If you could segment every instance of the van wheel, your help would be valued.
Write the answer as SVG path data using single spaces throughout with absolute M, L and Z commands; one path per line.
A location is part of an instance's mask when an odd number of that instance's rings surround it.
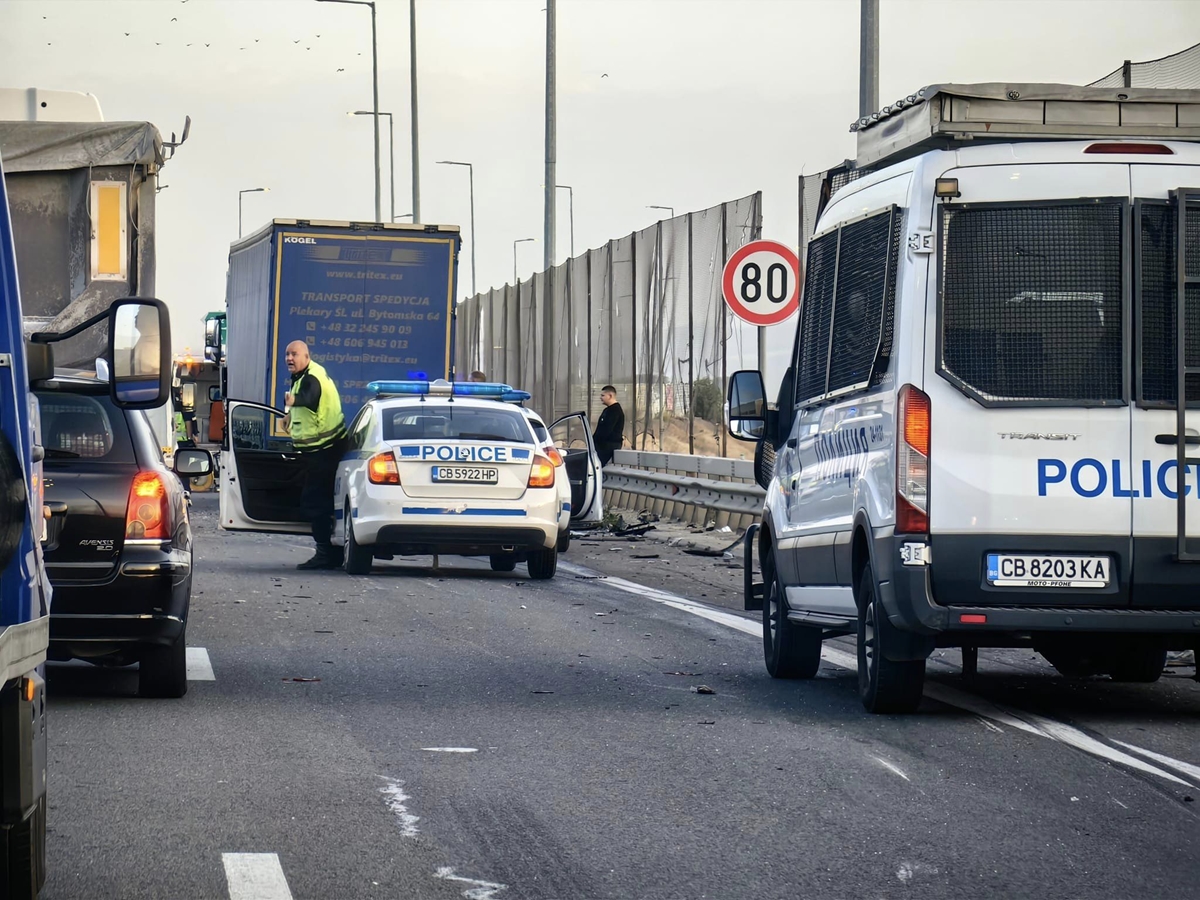
M 763 631 L 764 659 L 768 673 L 776 679 L 811 679 L 818 673 L 821 660 L 822 634 L 821 629 L 790 622 L 787 617 L 786 599 L 775 570 L 772 556 L 768 556 L 768 571 L 764 572 L 765 594 L 763 605 Z
M 511 555 L 492 555 L 490 558 L 490 565 L 493 572 L 511 572 L 515 570 L 516 564 L 516 559 Z
M 1110 666 L 1110 674 L 1113 681 L 1135 683 L 1153 683 L 1159 680 L 1165 667 L 1167 651 L 1164 646 L 1157 646 L 1152 645 L 1136 645 L 1115 653 Z
M 350 508 L 348 504 L 344 512 L 345 530 L 345 548 L 343 566 L 346 573 L 352 575 L 369 575 L 373 562 L 373 548 L 369 546 L 364 547 L 355 540 Z
M 857 642 L 859 695 L 864 707 L 871 713 L 904 713 L 916 711 L 921 702 L 925 672 L 925 660 L 896 662 L 888 659 L 882 650 L 892 627 L 876 594 L 873 570 L 868 563 L 860 574 L 856 600 L 859 612 Z
M 165 646 L 150 646 L 143 651 L 139 664 L 139 695 L 143 697 L 158 698 L 181 698 L 186 694 L 188 687 L 186 671 L 186 627 L 172 644 Z
M 534 580 L 548 580 L 553 578 L 556 572 L 558 552 L 556 547 L 531 551 L 527 560 L 527 564 L 530 577 Z

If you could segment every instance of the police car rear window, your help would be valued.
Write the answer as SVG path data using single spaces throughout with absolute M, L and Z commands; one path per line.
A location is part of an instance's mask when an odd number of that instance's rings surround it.
M 114 406 L 106 395 L 83 395 L 47 391 L 37 393 L 40 408 L 41 438 L 47 461 L 81 458 L 96 461 L 123 463 L 136 462 L 125 414 Z
M 430 441 L 439 440 L 465 440 L 496 441 L 533 444 L 532 435 L 522 413 L 505 409 L 489 409 L 471 408 L 461 405 L 423 403 L 419 407 L 407 406 L 397 409 L 382 409 L 383 440 L 393 441 L 414 440 Z

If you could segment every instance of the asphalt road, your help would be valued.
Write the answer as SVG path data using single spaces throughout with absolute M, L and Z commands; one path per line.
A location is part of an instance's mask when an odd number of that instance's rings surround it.
M 818 679 L 786 684 L 765 675 L 756 620 L 641 585 L 627 552 L 610 552 L 609 578 L 569 565 L 547 584 L 458 559 L 379 563 L 370 577 L 295 571 L 312 547 L 303 539 L 217 532 L 213 497 L 199 497 L 193 510 L 198 537 L 197 575 L 188 635 L 195 677 L 184 700 L 140 700 L 133 670 L 99 670 L 80 664 L 50 666 L 49 900 L 61 898 L 513 898 L 1080 897 L 1192 897 L 1200 893 L 1200 686 L 1181 671 L 1150 687 L 1062 679 L 1031 653 L 982 653 L 979 678 L 965 682 L 951 653 L 933 660 L 926 702 L 916 716 L 871 717 L 856 698 L 852 644 L 833 641 Z

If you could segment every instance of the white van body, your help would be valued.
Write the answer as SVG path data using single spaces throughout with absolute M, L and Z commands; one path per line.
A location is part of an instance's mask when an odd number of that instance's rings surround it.
M 778 677 L 812 677 L 825 636 L 858 633 L 860 690 L 868 710 L 903 712 L 919 704 L 925 659 L 936 647 L 961 646 L 971 666 L 980 646 L 1034 646 L 1066 674 L 1106 673 L 1119 680 L 1154 681 L 1168 649 L 1200 646 L 1200 571 L 1179 534 L 1175 293 L 1186 291 L 1188 398 L 1200 407 L 1200 307 L 1200 143 L 1159 138 L 1165 134 L 1200 138 L 1200 91 L 1139 91 L 1136 105 L 1117 92 L 1064 87 L 1039 115 L 961 140 L 962 134 L 931 141 L 912 110 L 890 126 L 888 114 L 858 124 L 865 131 L 892 126 L 895 163 L 877 157 L 873 170 L 835 191 L 827 201 L 808 243 L 803 299 L 790 372 L 780 393 L 774 450 L 757 550 L 764 575 L 764 646 L 769 671 Z M 1200 459 L 1185 465 L 1184 534 L 1200 538 Z M 920 115 L 949 132 L 954 97 Z M 1187 443 L 1200 444 L 1200 410 L 1185 410 Z M 880 157 L 878 135 L 860 136 L 860 155 Z M 1176 239 L 1180 199 L 1188 197 L 1184 243 Z M 994 133 L 1026 129 L 1038 140 L 1005 140 Z M 740 411 L 738 374 L 731 385 L 730 409 Z M 1086 139 L 1062 139 L 1051 122 Z

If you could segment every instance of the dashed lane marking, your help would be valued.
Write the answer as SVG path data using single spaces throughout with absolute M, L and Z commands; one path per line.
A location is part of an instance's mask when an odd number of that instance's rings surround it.
M 230 900 L 293 900 L 285 877 L 277 853 L 223 853 L 222 857 Z
M 205 647 L 190 647 L 186 647 L 186 672 L 188 681 L 215 681 L 215 676 L 208 653 Z
M 441 867 L 435 871 L 435 878 L 456 882 L 471 886 L 463 891 L 463 896 L 471 900 L 494 900 L 497 893 L 507 889 L 507 885 L 468 878 L 457 875 L 453 867 Z

